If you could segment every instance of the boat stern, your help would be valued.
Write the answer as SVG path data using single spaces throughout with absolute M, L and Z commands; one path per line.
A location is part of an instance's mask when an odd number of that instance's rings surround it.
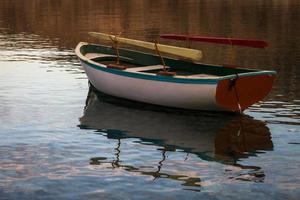
M 274 82 L 276 77 L 276 72 L 272 71 L 264 71 L 262 72 L 256 72 L 241 74 L 237 74 L 230 77 L 225 78 L 219 81 L 217 86 L 215 99 L 217 103 L 221 108 L 229 111 L 240 112 L 244 110 L 255 103 L 265 98 L 272 88 Z

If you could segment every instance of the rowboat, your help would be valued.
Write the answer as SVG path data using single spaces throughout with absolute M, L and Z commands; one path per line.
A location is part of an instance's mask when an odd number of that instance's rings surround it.
M 89 82 L 99 91 L 109 95 L 113 96 L 155 105 L 187 109 L 200 110 L 241 112 L 253 104 L 261 100 L 268 94 L 272 87 L 276 75 L 276 71 L 259 70 L 244 68 L 204 64 L 197 61 L 203 56 L 200 50 L 171 46 L 119 37 L 118 36 L 92 32 L 91 35 L 104 40 L 112 41 L 113 45 L 109 46 L 80 42 L 76 47 L 75 52 L 79 59 L 87 75 Z M 118 47 L 123 43 L 151 49 L 157 53 L 150 53 Z M 179 56 L 184 58 L 173 58 L 169 56 L 162 56 L 162 53 L 167 53 L 171 55 Z

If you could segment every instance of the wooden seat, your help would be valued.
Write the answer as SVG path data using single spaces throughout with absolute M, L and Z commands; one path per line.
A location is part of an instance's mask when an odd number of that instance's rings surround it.
M 124 70 L 128 69 L 126 67 L 121 65 L 115 64 L 109 64 L 108 63 L 107 68 L 113 69 Z
M 176 72 L 172 72 L 161 70 L 163 71 L 159 71 L 157 74 L 157 75 L 164 76 L 175 76 L 176 74 Z
M 84 55 L 86 56 L 84 57 L 87 57 L 89 59 L 93 59 L 101 57 L 113 57 L 111 56 L 115 57 L 116 56 L 107 54 L 95 53 L 88 53 Z
M 185 76 L 189 78 L 190 77 L 219 77 L 217 75 L 205 74 L 195 74 L 191 75 Z
M 133 72 L 140 72 L 144 71 L 159 70 L 164 69 L 164 66 L 162 65 L 151 65 L 151 66 L 135 67 L 131 68 L 127 68 L 126 71 Z M 167 65 L 166 68 L 169 68 Z

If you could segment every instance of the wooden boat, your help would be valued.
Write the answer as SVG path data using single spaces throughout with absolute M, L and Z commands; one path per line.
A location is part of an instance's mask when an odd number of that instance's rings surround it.
M 204 64 L 194 61 L 189 61 L 186 59 L 191 59 L 196 60 L 202 57 L 201 51 L 197 50 L 170 46 L 128 39 L 100 33 L 91 33 L 92 35 L 106 40 L 110 40 L 114 43 L 113 47 L 102 45 L 90 44 L 82 42 L 78 44 L 75 51 L 80 60 L 90 82 L 97 90 L 110 95 L 131 100 L 157 105 L 187 109 L 219 111 L 228 111 L 241 112 L 253 104 L 261 100 L 268 94 L 272 87 L 276 75 L 275 71 L 256 70 L 252 69 L 228 67 L 217 65 L 212 65 Z M 130 44 L 155 50 L 157 54 L 152 54 L 118 47 L 119 43 Z M 179 59 L 161 56 L 162 52 L 184 57 L 184 59 Z

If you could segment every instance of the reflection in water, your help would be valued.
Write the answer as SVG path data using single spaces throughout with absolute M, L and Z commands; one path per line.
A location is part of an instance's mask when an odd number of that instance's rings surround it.
M 233 115 L 231 114 L 195 112 L 170 109 L 135 103 L 125 100 L 113 98 L 97 92 L 90 86 L 83 117 L 80 118 L 80 128 L 85 129 L 95 129 L 97 133 L 102 135 L 117 142 L 114 148 L 115 153 L 112 158 L 104 157 L 95 157 L 91 158 L 90 164 L 95 165 L 103 165 L 114 168 L 120 168 L 132 172 L 138 172 L 144 175 L 152 176 L 154 181 L 158 178 L 167 178 L 175 180 L 182 181 L 182 185 L 195 186 L 200 186 L 201 182 L 200 177 L 194 177 L 178 172 L 170 174 L 163 172 L 164 164 L 168 159 L 167 152 L 186 152 L 186 161 L 191 154 L 196 155 L 203 161 L 214 161 L 227 165 L 236 167 L 245 170 L 234 179 L 263 182 L 265 176 L 263 170 L 258 166 L 248 166 L 239 164 L 239 160 L 253 156 L 263 152 L 262 150 L 272 150 L 273 146 L 269 129 L 266 127 L 264 122 L 252 119 L 248 116 Z M 123 161 L 127 154 L 122 154 L 122 140 L 131 138 L 140 139 L 136 143 L 155 146 L 161 155 L 161 159 L 156 163 L 155 171 L 151 166 L 136 166 L 124 163 Z
M 78 74 L 84 73 L 80 64 L 72 49 L 64 49 L 57 46 L 57 41 L 53 41 L 47 38 L 44 38 L 38 35 L 21 33 L 17 34 L 10 34 L 4 33 L 0 31 L 0 61 L 6 65 L 10 65 L 15 62 L 16 63 L 24 62 L 25 63 L 37 63 L 40 67 L 47 68 L 47 72 L 51 72 L 56 69 L 67 71 L 71 73 Z
M 255 154 L 257 150 L 273 150 L 273 144 L 271 140 L 271 136 L 269 130 L 262 121 L 256 120 L 243 116 L 233 120 L 228 124 L 220 129 L 215 139 L 215 154 L 219 156 L 228 156 L 236 160 L 243 157 L 247 157 Z

